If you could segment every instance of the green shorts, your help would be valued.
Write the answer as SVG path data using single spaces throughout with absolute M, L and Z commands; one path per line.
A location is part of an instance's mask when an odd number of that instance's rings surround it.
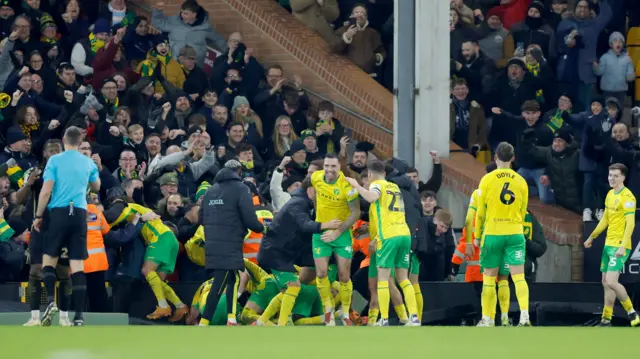
M 217 306 L 212 320 L 211 320 L 209 325 L 226 325 L 228 317 L 226 304 L 227 302 L 225 293 L 223 293 L 220 298 Z M 204 306 L 198 307 L 198 310 L 201 316 L 204 314 L 206 305 L 202 305 Z M 206 298 L 203 298 L 205 301 L 206 303 Z
M 481 245 L 480 260 L 481 267 L 490 269 L 495 268 L 500 268 L 505 265 L 512 266 L 523 265 L 525 262 L 525 255 L 526 241 L 523 234 L 514 234 L 510 235 L 484 235 Z
M 283 289 L 287 287 L 288 283 L 293 282 L 299 281 L 299 276 L 297 273 L 293 272 L 286 272 L 274 270 L 271 271 L 271 272 L 279 289 Z
M 370 257 L 370 263 L 368 269 L 368 278 L 377 278 L 378 274 L 378 269 L 376 263 L 376 255 L 374 255 Z M 394 278 L 395 276 L 395 268 L 392 268 L 390 274 L 390 278 Z
M 409 236 L 398 236 L 383 240 L 379 240 L 377 243 L 376 256 L 376 264 L 378 268 L 401 268 L 408 269 L 410 265 L 411 239 Z
M 410 267 L 409 271 L 410 275 L 419 275 L 420 271 L 420 262 L 418 257 L 416 253 L 412 251 L 410 258 Z
M 313 234 L 312 241 L 314 259 L 330 257 L 334 253 L 343 258 L 348 259 L 352 259 L 353 252 L 351 231 L 344 231 L 335 241 L 327 243 L 323 242 L 321 238 L 322 234 Z
M 602 254 L 600 271 L 603 273 L 610 272 L 620 272 L 623 270 L 625 262 L 626 262 L 630 254 L 631 250 L 627 249 L 624 256 L 618 257 L 617 258 L 616 253 L 620 247 L 604 246 Z
M 502 262 L 501 266 L 500 264 L 498 275 L 501 276 L 507 276 L 510 274 L 510 270 L 509 265 L 504 262 Z M 484 269 L 481 266 L 480 270 L 482 274 L 484 270 Z
M 179 250 L 179 244 L 173 232 L 167 232 L 160 235 L 155 243 L 149 243 L 146 250 L 144 260 L 146 261 L 150 261 L 158 265 L 157 272 L 172 274 L 175 268 L 176 261 Z
M 292 311 L 292 314 L 307 318 L 324 314 L 322 303 L 318 292 L 316 287 L 302 284 L 301 288 Z
M 251 295 L 248 300 L 255 303 L 258 307 L 264 310 L 266 309 L 272 299 L 279 294 L 281 289 L 275 280 L 270 278 L 265 281 L 264 288 L 260 288 L 253 293 Z

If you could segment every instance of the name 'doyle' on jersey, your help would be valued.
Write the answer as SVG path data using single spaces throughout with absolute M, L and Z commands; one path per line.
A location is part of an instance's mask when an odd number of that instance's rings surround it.
M 224 200 L 222 199 L 216 199 L 214 200 L 210 200 L 208 204 L 210 206 L 220 205 L 224 205 Z

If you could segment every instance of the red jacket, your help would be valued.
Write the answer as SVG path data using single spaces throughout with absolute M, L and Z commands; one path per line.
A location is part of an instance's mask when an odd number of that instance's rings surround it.
M 94 72 L 91 80 L 91 84 L 96 91 L 100 90 L 102 86 L 102 82 L 106 79 L 113 76 L 118 72 L 123 72 L 129 85 L 133 84 L 139 79 L 139 75 L 129 66 L 126 60 L 122 59 L 120 60 L 123 65 L 119 70 L 114 64 L 114 59 L 120 46 L 115 44 L 113 39 L 102 48 L 98 50 L 92 64 Z M 125 56 L 123 51 L 123 56 Z
M 513 0 L 511 3 L 494 7 L 488 11 L 486 18 L 487 18 L 493 15 L 496 15 L 500 17 L 503 23 L 505 29 L 509 30 L 511 26 L 522 21 L 526 18 L 528 10 L 529 5 L 531 2 L 531 0 Z

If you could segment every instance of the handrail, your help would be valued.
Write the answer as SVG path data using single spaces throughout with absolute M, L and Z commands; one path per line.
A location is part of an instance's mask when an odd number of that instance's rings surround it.
M 356 117 L 384 132 L 392 135 L 393 131 L 388 129 L 380 124 L 380 123 L 359 113 L 358 113 L 343 105 L 330 99 L 329 98 L 314 91 L 307 87 L 303 86 L 303 90 L 311 94 L 316 97 L 331 102 L 335 106 L 348 114 Z M 290 81 L 289 82 L 293 83 L 292 79 L 286 79 Z

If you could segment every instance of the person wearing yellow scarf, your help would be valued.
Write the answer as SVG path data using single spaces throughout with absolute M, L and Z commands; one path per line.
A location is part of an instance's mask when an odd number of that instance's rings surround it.
M 99 49 L 103 48 L 105 45 L 111 32 L 111 28 L 107 19 L 101 18 L 96 21 L 93 31 L 89 35 L 89 43 L 92 55 L 95 55 Z

